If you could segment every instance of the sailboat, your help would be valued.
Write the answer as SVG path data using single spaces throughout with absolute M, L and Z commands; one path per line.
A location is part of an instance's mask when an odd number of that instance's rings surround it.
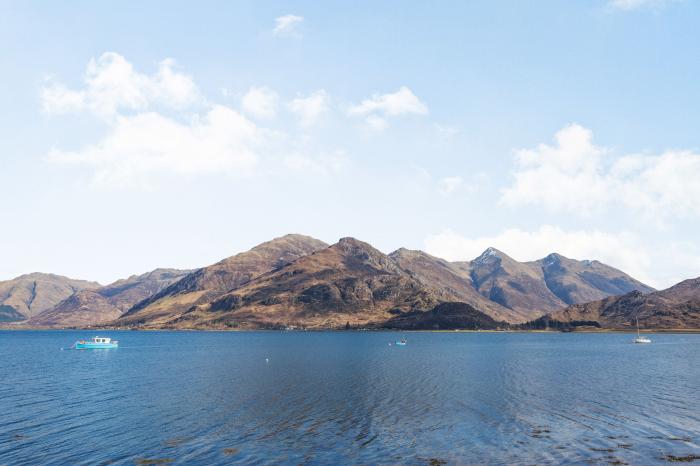
M 649 343 L 653 342 L 649 338 L 645 336 L 641 336 L 639 328 L 638 319 L 639 318 L 635 317 L 636 321 L 637 332 L 637 336 L 633 341 L 640 344 L 645 343 Z

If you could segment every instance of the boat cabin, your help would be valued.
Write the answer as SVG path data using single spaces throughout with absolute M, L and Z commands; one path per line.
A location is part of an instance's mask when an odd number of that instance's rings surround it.
M 101 337 L 95 337 L 92 339 L 93 343 L 105 343 L 107 344 L 111 342 L 111 338 Z

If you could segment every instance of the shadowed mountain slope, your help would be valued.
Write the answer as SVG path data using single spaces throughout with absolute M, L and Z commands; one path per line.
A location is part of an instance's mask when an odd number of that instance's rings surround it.
M 460 302 L 446 302 L 440 304 L 431 310 L 423 312 L 419 311 L 414 311 L 401 314 L 390 319 L 382 325 L 387 328 L 410 330 L 446 330 L 459 329 L 482 330 L 490 330 L 508 327 L 507 323 L 499 322 L 468 304 Z

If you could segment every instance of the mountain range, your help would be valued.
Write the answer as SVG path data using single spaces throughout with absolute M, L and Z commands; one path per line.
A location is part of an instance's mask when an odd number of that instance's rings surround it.
M 493 328 L 535 321 L 542 316 L 553 319 L 564 310 L 620 295 L 651 296 L 655 290 L 620 271 L 597 261 L 580 261 L 567 258 L 555 253 L 537 261 L 519 262 L 491 247 L 472 261 L 450 262 L 422 252 L 402 248 L 387 255 L 366 243 L 353 238 L 344 238 L 332 245 L 304 235 L 287 235 L 261 244 L 247 251 L 193 271 L 159 269 L 105 286 L 51 275 L 31 274 L 59 280 L 54 287 L 32 286 L 28 275 L 0 284 L 0 316 L 6 321 L 17 321 L 26 326 L 79 327 L 98 325 L 137 328 L 276 328 L 285 327 L 323 328 L 360 327 L 421 328 Z M 33 288 L 35 297 L 29 300 L 26 291 Z M 43 290 L 55 290 L 44 297 Z

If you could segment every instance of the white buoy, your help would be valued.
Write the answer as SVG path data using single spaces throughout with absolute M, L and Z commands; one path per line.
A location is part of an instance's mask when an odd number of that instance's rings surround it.
M 269 358 L 266 358 L 265 360 L 267 365 L 269 362 Z

